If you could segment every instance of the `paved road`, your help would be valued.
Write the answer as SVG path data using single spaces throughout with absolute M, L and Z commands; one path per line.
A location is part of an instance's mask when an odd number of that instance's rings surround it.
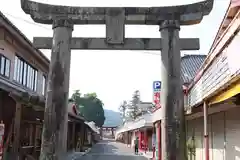
M 76 160 L 147 160 L 147 158 L 138 155 L 134 155 L 133 150 L 133 149 L 128 148 L 125 144 L 119 143 L 112 140 L 102 140 L 100 143 L 96 144 L 88 154 Z

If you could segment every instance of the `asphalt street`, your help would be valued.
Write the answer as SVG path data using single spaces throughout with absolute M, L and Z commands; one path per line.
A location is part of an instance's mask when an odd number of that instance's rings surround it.
M 84 156 L 81 157 L 76 159 L 77 160 L 146 160 L 148 159 L 144 157 L 139 155 L 135 155 L 132 148 L 128 148 L 126 144 L 119 143 L 114 141 L 115 140 L 102 140 L 102 141 L 95 145 L 94 146 L 90 152 Z

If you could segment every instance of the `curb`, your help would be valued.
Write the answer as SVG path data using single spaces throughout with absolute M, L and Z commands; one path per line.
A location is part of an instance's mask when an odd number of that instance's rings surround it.
M 80 155 L 68 157 L 69 160 L 77 160 L 79 158 L 84 156 L 90 152 L 92 148 L 88 148 L 85 152 Z
M 152 160 L 155 159 L 151 156 L 146 155 L 148 154 L 142 153 L 142 157 L 143 156 L 149 160 Z
M 84 156 L 90 152 L 92 148 L 93 147 L 89 148 L 84 152 L 82 156 Z

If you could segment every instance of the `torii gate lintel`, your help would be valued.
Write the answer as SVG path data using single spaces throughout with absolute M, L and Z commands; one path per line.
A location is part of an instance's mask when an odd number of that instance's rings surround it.
M 81 7 L 69 6 L 53 5 L 36 2 L 28 0 L 21 0 L 21 6 L 23 10 L 26 14 L 30 14 L 32 18 L 35 22 L 46 24 L 53 24 L 53 20 L 60 16 L 64 16 L 68 19 L 72 19 L 73 24 L 106 24 L 107 15 L 113 16 L 117 16 L 120 14 L 124 14 L 125 16 L 124 20 L 125 24 L 148 25 L 159 25 L 161 21 L 176 18 L 179 20 L 179 25 L 191 25 L 200 23 L 203 17 L 211 12 L 213 5 L 214 0 L 207 0 L 200 2 L 191 4 L 175 6 L 159 7 Z

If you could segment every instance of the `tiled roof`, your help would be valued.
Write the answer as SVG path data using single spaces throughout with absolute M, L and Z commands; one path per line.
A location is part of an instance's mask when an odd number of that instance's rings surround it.
M 206 57 L 206 55 L 186 55 L 181 58 L 181 78 L 184 84 L 189 83 L 192 81 L 196 74 L 199 69 L 203 63 Z

